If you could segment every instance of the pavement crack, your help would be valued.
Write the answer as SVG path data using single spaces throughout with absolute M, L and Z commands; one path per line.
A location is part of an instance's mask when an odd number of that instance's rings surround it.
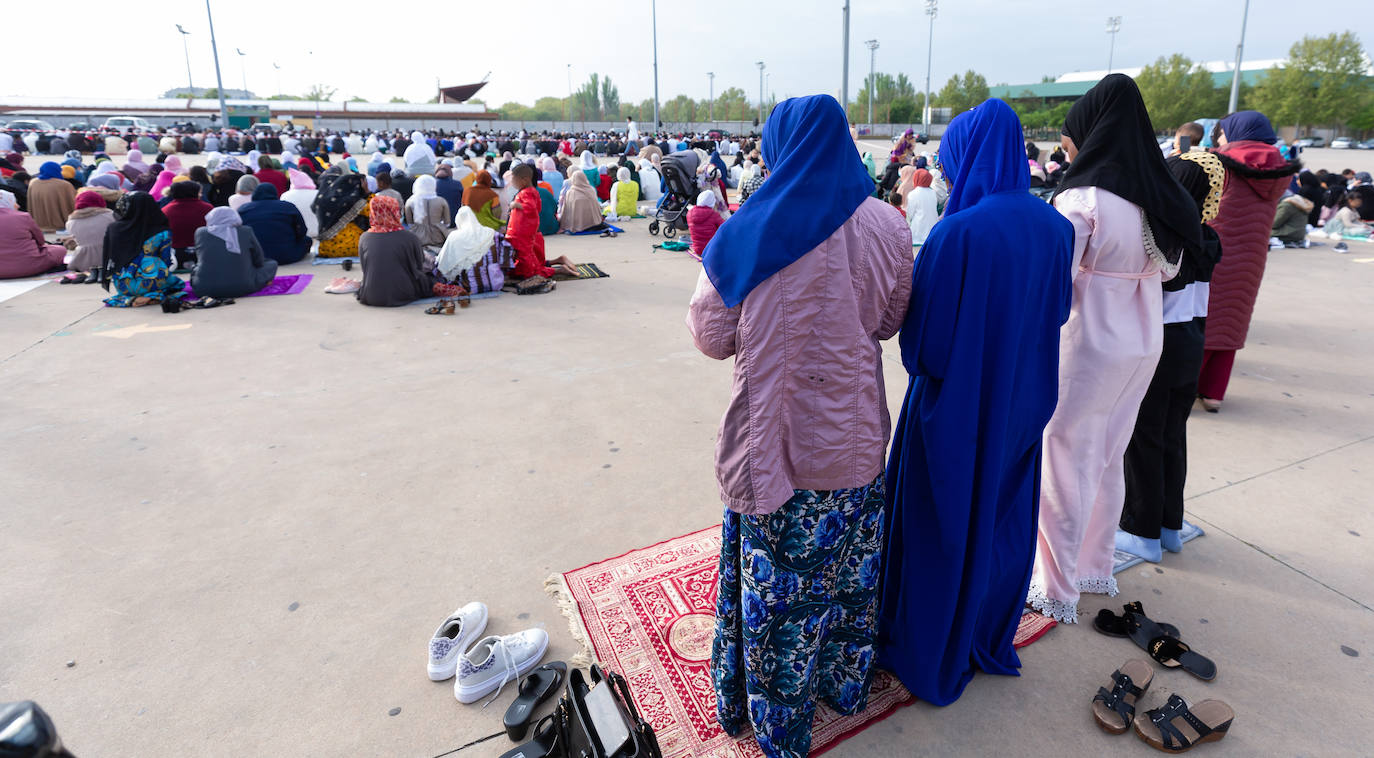
M 1360 444 L 1374 439 L 1374 435 L 1369 435 L 1325 450 L 1314 453 L 1308 456 L 1249 476 L 1193 495 L 1186 500 L 1192 501 L 1223 490 L 1258 479 L 1313 460 L 1331 453 L 1339 451 L 1348 447 Z
M 103 306 L 84 315 L 44 336 L 33 343 L 0 360 L 1 365 L 18 356 L 45 342 L 57 332 L 69 329 L 92 315 L 103 310 Z

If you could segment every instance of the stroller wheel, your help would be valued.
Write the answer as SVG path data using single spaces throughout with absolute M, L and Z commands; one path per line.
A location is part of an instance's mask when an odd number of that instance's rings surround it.
M 672 238 L 676 236 L 677 232 L 676 225 L 671 223 L 666 225 L 662 228 L 664 238 Z
M 651 235 L 656 235 L 659 233 L 660 227 L 658 220 L 654 220 L 648 225 L 648 230 Z

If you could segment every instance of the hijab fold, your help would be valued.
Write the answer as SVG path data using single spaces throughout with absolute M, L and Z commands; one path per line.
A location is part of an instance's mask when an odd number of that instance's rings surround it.
M 1257 141 L 1272 145 L 1276 143 L 1278 139 L 1268 118 L 1259 112 L 1251 110 L 1235 112 L 1221 119 L 1218 125 L 1228 142 L 1247 141 Z
M 205 217 L 205 228 L 208 233 L 224 241 L 227 250 L 232 253 L 237 254 L 241 253 L 238 230 L 242 225 L 242 220 L 238 212 L 231 208 L 222 206 L 214 208 Z
M 1104 78 L 1073 105 L 1066 117 L 1063 132 L 1078 148 L 1078 155 L 1064 176 L 1055 195 L 1074 187 L 1100 187 L 1140 207 L 1145 215 L 1146 229 L 1144 242 L 1147 250 L 1167 273 L 1176 268 L 1185 247 L 1194 252 L 1201 251 L 1201 227 L 1193 201 L 1168 168 L 1158 146 L 1143 99 L 1134 80 L 1123 74 L 1111 74 Z
M 459 209 L 454 222 L 454 229 L 448 235 L 437 257 L 437 265 L 440 272 L 446 279 L 453 281 L 461 272 L 469 270 L 486 255 L 494 241 L 495 230 L 481 224 L 471 208 L 464 206 Z
M 463 205 L 471 209 L 475 212 L 479 212 L 494 200 L 498 199 L 498 195 L 492 188 L 492 179 L 490 173 L 486 171 L 478 171 L 471 187 L 466 190 L 463 195 Z
M 816 150 L 817 145 L 840 145 L 850 138 L 847 119 L 837 100 L 827 94 L 784 100 L 775 107 L 765 124 L 762 137 L 763 162 L 770 168 L 770 176 L 737 212 L 721 226 L 702 256 L 705 271 L 728 308 L 738 306 L 759 283 L 801 258 L 841 227 L 873 191 L 873 182 L 856 151 L 846 149 Z
M 392 197 L 385 195 L 376 195 L 371 198 L 369 205 L 370 231 L 379 233 L 398 232 L 404 230 L 401 224 L 399 203 Z

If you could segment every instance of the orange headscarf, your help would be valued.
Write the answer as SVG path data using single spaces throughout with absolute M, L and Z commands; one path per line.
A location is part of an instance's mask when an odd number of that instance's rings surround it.
M 476 213 L 487 207 L 491 202 L 498 199 L 498 195 L 491 187 L 492 178 L 489 172 L 485 170 L 480 170 L 475 173 L 473 184 L 463 195 L 463 204 L 471 209 Z
M 402 230 L 400 218 L 400 207 L 395 198 L 383 195 L 374 195 L 369 202 L 370 230 L 374 232 L 393 232 Z
M 912 177 L 912 181 L 915 187 L 931 187 L 933 182 L 933 176 L 927 169 L 917 169 Z

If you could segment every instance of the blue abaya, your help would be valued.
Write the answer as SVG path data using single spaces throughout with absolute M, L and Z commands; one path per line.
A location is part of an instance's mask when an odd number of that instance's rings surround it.
M 1015 675 L 1021 663 L 1012 646 L 1027 592 L 1036 544 L 1042 432 L 1057 403 L 1059 330 L 1070 314 L 1073 227 L 1049 205 L 1032 196 L 1018 118 L 1003 102 L 991 100 L 954 120 L 941 142 L 940 158 L 953 187 L 944 219 L 937 223 L 916 261 L 911 306 L 900 336 L 902 359 L 911 379 L 891 449 L 879 647 L 880 665 L 894 672 L 914 695 L 939 706 L 955 701 L 972 678 L 975 667 L 989 673 Z

